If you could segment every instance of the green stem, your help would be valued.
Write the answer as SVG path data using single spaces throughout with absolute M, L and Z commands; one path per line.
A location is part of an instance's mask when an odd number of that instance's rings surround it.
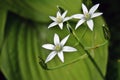
M 105 79 L 105 78 L 101 70 L 95 61 L 90 54 L 85 48 L 80 41 L 75 32 L 69 24 L 67 24 L 68 29 L 70 32 L 75 38 L 78 42 L 81 47 L 85 52 L 88 56 L 91 61 L 96 68 L 97 70 L 100 74 L 103 79 Z
M 53 70 L 64 67 L 73 63 L 75 63 L 79 61 L 81 59 L 83 59 L 88 56 L 85 54 L 82 56 L 78 57 L 78 58 L 71 61 L 72 62 L 65 63 L 65 64 L 54 67 L 50 67 L 50 69 L 48 66 L 46 70 Z

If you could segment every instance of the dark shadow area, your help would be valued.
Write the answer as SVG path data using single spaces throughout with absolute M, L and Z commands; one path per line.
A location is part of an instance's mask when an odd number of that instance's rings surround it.
M 0 70 L 0 80 L 6 80 L 4 76 Z

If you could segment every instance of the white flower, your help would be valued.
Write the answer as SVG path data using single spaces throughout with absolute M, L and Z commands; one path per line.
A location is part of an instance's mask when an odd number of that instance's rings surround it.
M 67 11 L 66 11 L 61 15 L 62 14 L 58 11 L 56 15 L 56 17 L 50 16 L 49 16 L 54 22 L 49 25 L 48 28 L 55 27 L 53 26 L 59 25 L 60 29 L 63 29 L 63 24 L 66 20 L 67 21 L 71 19 L 70 17 L 65 17 L 67 13 Z
M 92 18 L 98 17 L 99 16 L 103 14 L 104 13 L 96 12 L 96 13 L 94 12 L 98 9 L 99 5 L 99 4 L 94 5 L 89 11 L 88 11 L 87 7 L 83 4 L 82 5 L 83 14 L 76 14 L 72 16 L 73 18 L 80 19 L 77 24 L 75 29 L 76 29 L 82 24 L 86 21 L 88 26 L 90 29 L 91 30 L 93 31 L 93 28 L 94 24 Z
M 64 46 L 69 37 L 69 35 L 67 36 L 63 39 L 62 39 L 61 43 L 59 37 L 56 33 L 54 36 L 54 45 L 52 44 L 46 44 L 42 45 L 42 47 L 49 50 L 53 50 L 48 56 L 46 59 L 45 63 L 46 63 L 51 60 L 56 56 L 54 55 L 58 55 L 58 56 L 63 63 L 64 61 L 64 57 L 63 52 L 71 52 L 78 51 L 74 48 L 69 46 Z

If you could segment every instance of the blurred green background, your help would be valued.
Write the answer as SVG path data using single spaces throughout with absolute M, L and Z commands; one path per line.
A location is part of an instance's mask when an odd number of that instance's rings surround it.
M 9 9 L 8 14 L 4 14 L 3 17 L 6 15 L 10 16 L 7 19 L 8 23 L 10 23 L 6 25 L 9 26 L 9 24 L 16 26 L 22 26 L 22 29 L 21 28 L 15 28 L 17 31 L 15 31 L 14 34 L 11 34 L 11 37 L 16 36 L 17 32 L 20 29 L 21 29 L 20 34 L 18 35 L 22 35 L 19 37 L 24 37 L 26 41 L 26 36 L 24 36 L 22 30 L 23 30 L 26 31 L 31 31 L 26 34 L 30 35 L 33 29 L 33 35 L 34 34 L 38 34 L 35 32 L 38 28 L 33 28 L 32 26 L 36 26 L 36 23 L 37 25 L 39 21 L 43 27 L 40 27 L 44 30 L 46 29 L 42 28 L 47 25 L 48 25 L 49 22 L 48 16 L 51 15 L 55 15 L 54 12 L 55 14 L 57 10 L 55 6 L 56 5 L 49 4 L 49 0 L 47 3 L 47 0 L 44 0 L 39 3 L 38 2 L 39 0 L 31 0 L 31 2 L 27 1 L 29 0 L 20 0 L 22 1 L 16 0 L 6 0 L 4 1 L 0 0 L 0 4 L 1 9 L 3 9 L 9 6 L 11 6 Z M 107 67 L 106 76 L 106 80 L 120 80 L 120 34 L 119 36 L 120 30 L 119 32 L 120 28 L 120 11 L 119 6 L 120 8 L 119 1 L 120 0 L 92 0 L 93 4 L 101 3 L 100 4 L 99 11 L 103 12 L 104 19 L 105 19 L 110 30 L 111 35 L 109 47 L 109 55 Z M 73 13 L 79 12 L 79 9 L 76 9 L 76 7 L 80 7 L 79 5 L 71 6 L 69 7 L 65 5 L 72 5 L 74 4 L 71 2 L 66 2 L 68 1 L 64 2 L 64 0 L 58 0 L 61 1 L 59 4 L 60 5 L 66 9 L 68 9 L 70 11 L 68 15 L 75 14 Z M 6 80 L 4 75 L 0 71 L 0 80 Z M 75 5 L 76 4 L 80 4 L 81 1 L 80 0 L 76 0 L 76 3 L 74 0 L 70 0 L 73 1 Z M 5 36 L 6 36 L 10 33 L 7 33 L 8 30 L 11 29 L 11 33 L 12 31 L 11 27 L 10 29 L 8 26 L 6 32 Z M 24 27 L 27 25 L 27 27 L 30 27 L 30 30 L 26 30 L 27 28 L 24 29 Z M 41 6 L 41 10 L 37 9 L 37 6 Z M 55 0 L 52 0 L 56 3 L 54 4 L 58 4 L 59 3 Z M 44 4 L 45 2 L 47 6 L 51 6 L 49 7 L 43 7 L 45 6 Z M 27 6 L 31 5 L 33 7 L 25 7 L 25 5 Z M 32 13 L 34 9 L 36 13 L 32 14 Z M 23 21 L 24 20 L 25 20 L 24 22 L 28 24 L 24 25 Z M 51 34 L 55 32 L 53 29 Z M 22 75 L 17 75 L 17 77 L 20 77 Z M 85 1 L 87 3 L 86 1 L 90 2 L 88 1 L 90 0 L 82 0 Z M 14 20 L 14 22 L 9 20 L 12 19 Z M 48 22 L 46 25 L 43 24 L 47 22 Z M 30 38 L 34 36 L 29 36 L 29 38 Z M 26 20 L 26 17 L 27 17 L 28 20 Z M 42 13 L 41 15 L 38 13 Z M 13 24 L 13 23 L 17 23 L 15 24 L 13 25 Z M 42 34 L 42 30 L 38 30 L 41 31 Z M 37 37 L 35 36 L 33 37 L 35 38 Z M 14 42 L 10 44 L 12 44 L 15 42 L 13 41 Z M 15 47 L 16 45 L 12 46 Z M 14 3 L 11 2 L 14 1 Z M 17 5 L 18 3 L 19 5 L 19 6 Z M 52 9 L 49 8 L 53 7 L 52 8 Z M 20 14 L 20 16 L 17 15 Z M 35 21 L 35 23 L 32 22 Z M 15 57 L 13 56 L 12 56 L 13 58 Z M 17 64 L 16 61 L 15 64 Z M 60 4 L 63 3 L 65 4 Z M 2 6 L 5 5 L 4 7 Z M 17 7 L 18 9 L 15 8 Z M 20 24 L 23 23 L 22 25 Z M 23 3 L 24 1 L 24 5 Z M 72 6 L 72 10 L 71 8 Z M 4 12 L 6 12 L 5 10 Z M 46 12 L 47 10 L 47 14 Z M 4 23 L 3 21 L 2 23 Z M 17 40 L 16 38 L 15 40 Z M 1 42 L 0 44 L 2 44 Z M 23 44 L 22 46 L 24 46 Z M 92 76 L 94 76 L 93 74 Z M 96 80 L 98 80 L 97 78 Z M 32 2 L 33 1 L 33 4 Z M 6 4 L 7 3 L 9 4 Z M 34 5 L 36 6 L 33 6 Z M 33 10 L 30 10 L 31 9 Z M 35 15 L 37 16 L 34 16 Z M 84 78 L 84 75 L 83 76 Z

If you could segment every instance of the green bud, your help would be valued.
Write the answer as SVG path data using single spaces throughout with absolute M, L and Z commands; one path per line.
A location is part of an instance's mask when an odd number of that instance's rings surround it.
M 43 59 L 39 56 L 40 61 L 39 62 L 39 63 L 43 69 L 48 70 L 49 70 L 46 63 L 45 63 L 44 59 Z
M 105 39 L 108 40 L 110 39 L 110 32 L 108 28 L 107 29 L 106 25 L 103 25 L 103 31 Z

